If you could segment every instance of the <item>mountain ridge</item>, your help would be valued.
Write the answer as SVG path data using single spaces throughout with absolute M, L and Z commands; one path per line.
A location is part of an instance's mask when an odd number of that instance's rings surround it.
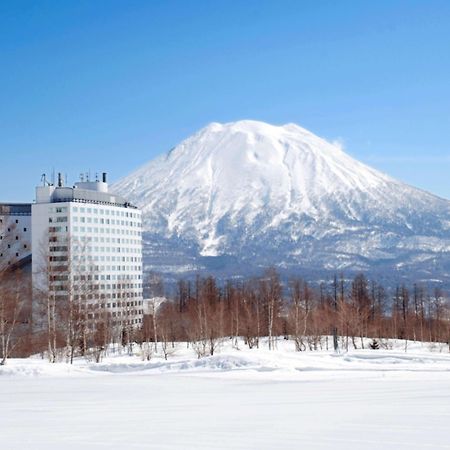
M 154 270 L 163 266 L 163 272 L 178 273 L 202 270 L 233 275 L 233 264 L 240 270 L 250 262 L 257 267 L 273 265 L 285 271 L 308 266 L 316 270 L 367 270 L 384 268 L 381 272 L 410 268 L 427 278 L 450 277 L 450 201 L 396 180 L 354 159 L 337 146 L 292 123 L 279 126 L 248 120 L 222 124 L 213 122 L 184 140 L 169 152 L 155 159 L 113 185 L 112 189 L 143 208 L 147 265 Z M 219 269 L 210 266 L 213 258 L 225 261 Z

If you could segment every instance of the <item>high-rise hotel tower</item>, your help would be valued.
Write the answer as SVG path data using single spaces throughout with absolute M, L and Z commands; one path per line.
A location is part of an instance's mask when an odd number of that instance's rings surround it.
M 142 323 L 143 311 L 141 211 L 122 198 L 109 192 L 105 172 L 100 180 L 82 180 L 71 187 L 64 186 L 60 174 L 56 186 L 45 181 L 43 185 L 36 188 L 36 201 L 31 207 L 32 267 L 33 302 L 43 293 L 53 296 L 56 302 L 76 302 L 83 305 L 87 319 L 94 323 L 101 317 L 107 317 L 113 326 L 138 326 Z

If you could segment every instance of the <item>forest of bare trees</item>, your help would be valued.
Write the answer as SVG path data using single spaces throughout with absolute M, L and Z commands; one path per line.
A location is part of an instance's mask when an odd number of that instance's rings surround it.
M 48 267 L 46 277 L 53 288 L 40 292 L 39 315 L 42 326 L 29 337 L 30 327 L 21 329 L 20 333 L 29 335 L 14 338 L 15 343 L 21 339 L 29 345 L 29 353 L 45 352 L 51 362 L 62 361 L 72 362 L 75 356 L 85 356 L 98 363 L 111 343 L 130 353 L 136 348 L 140 348 L 144 359 L 150 359 L 155 352 L 167 358 L 174 352 L 177 342 L 185 342 L 199 358 L 214 354 L 225 338 L 236 346 L 244 344 L 253 349 L 265 345 L 271 350 L 276 350 L 280 338 L 291 340 L 296 351 L 364 349 L 369 339 L 381 346 L 389 339 L 404 339 L 406 352 L 408 340 L 445 343 L 450 347 L 450 315 L 449 300 L 439 288 L 430 291 L 420 284 L 402 285 L 390 290 L 360 274 L 350 280 L 339 274 L 327 283 L 313 285 L 298 277 L 282 281 L 275 269 L 269 269 L 260 277 L 244 281 L 220 283 L 212 277 L 197 277 L 195 281 L 179 280 L 171 295 L 164 296 L 164 287 L 161 279 L 153 274 L 149 294 L 158 298 L 158 302 L 152 302 L 141 328 L 126 326 L 118 329 L 102 306 L 102 294 L 92 277 L 86 277 L 76 292 L 71 292 L 72 287 L 64 270 L 53 273 L 53 269 Z M 12 339 L 22 305 L 17 299 L 26 293 L 17 289 L 8 290 L 6 283 L 0 281 L 0 353 L 3 363 L 13 350 Z M 98 301 L 95 306 L 87 305 L 86 298 L 94 296 Z M 60 298 L 54 282 L 66 294 Z M 11 286 L 22 286 L 19 281 Z M 72 275 L 77 268 L 71 267 Z
M 72 363 L 75 356 L 85 356 L 99 362 L 107 346 L 112 343 L 125 342 L 130 343 L 131 332 L 129 326 L 122 328 L 115 325 L 110 314 L 106 311 L 106 294 L 102 292 L 95 263 L 91 258 L 85 240 L 75 240 L 70 235 L 62 239 L 51 234 L 45 238 L 58 245 L 50 247 L 42 245 L 40 250 L 44 253 L 41 258 L 43 265 L 37 269 L 40 281 L 33 287 L 33 331 L 32 342 L 33 352 L 45 350 L 51 363 L 63 359 Z M 76 254 L 71 254 L 70 249 L 76 249 L 83 259 Z M 64 254 L 61 261 L 57 259 L 61 250 Z
M 159 340 L 172 342 L 185 341 L 191 344 L 198 356 L 213 355 L 221 339 L 230 339 L 237 344 L 240 336 L 249 348 L 258 347 L 263 336 L 269 349 L 276 349 L 278 337 L 292 340 L 297 351 L 327 349 L 364 348 L 369 337 L 381 343 L 388 339 L 400 339 L 413 341 L 450 343 L 450 307 L 448 299 L 439 288 L 431 292 L 416 283 L 409 287 L 402 285 L 391 292 L 378 283 L 368 280 L 362 273 L 347 281 L 343 275 L 334 277 L 332 281 L 314 287 L 300 278 L 292 278 L 283 284 L 275 269 L 270 269 L 257 279 L 233 283 L 229 282 L 220 287 L 213 277 L 197 278 L 195 282 L 178 281 L 176 297 L 165 302 L 147 319 L 139 340 L 146 342 Z M 154 323 L 158 324 L 156 332 L 149 332 L 153 329 Z

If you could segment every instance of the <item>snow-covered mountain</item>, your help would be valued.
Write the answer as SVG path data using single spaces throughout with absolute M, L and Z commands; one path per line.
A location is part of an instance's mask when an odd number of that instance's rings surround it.
M 331 271 L 370 270 L 390 276 L 409 274 L 427 279 L 450 279 L 450 202 L 395 180 L 353 159 L 339 147 L 294 124 L 276 126 L 254 121 L 241 121 L 227 124 L 212 123 L 165 154 L 116 183 L 112 189 L 141 207 L 144 215 L 146 268 L 167 273 L 176 273 L 203 270 L 228 276 L 260 272 L 260 268 L 272 265 L 288 272 L 308 269 L 319 274 L 325 269 Z

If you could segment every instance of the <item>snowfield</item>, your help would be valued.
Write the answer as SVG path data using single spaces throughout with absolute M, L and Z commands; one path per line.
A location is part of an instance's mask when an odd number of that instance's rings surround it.
M 98 364 L 80 359 L 72 366 L 64 363 L 52 364 L 37 357 L 24 360 L 10 360 L 6 366 L 0 368 L 0 432 L 2 449 L 76 449 L 80 448 L 175 449 L 450 449 L 450 356 L 447 346 L 408 343 L 408 351 L 404 353 L 404 343 L 395 344 L 393 350 L 354 350 L 338 354 L 328 351 L 296 353 L 292 342 L 279 339 L 278 350 L 270 352 L 264 344 L 258 349 L 249 350 L 242 342 L 237 350 L 227 340 L 215 356 L 197 359 L 193 351 L 180 343 L 167 362 L 157 354 L 147 363 L 137 355 L 111 354 Z

